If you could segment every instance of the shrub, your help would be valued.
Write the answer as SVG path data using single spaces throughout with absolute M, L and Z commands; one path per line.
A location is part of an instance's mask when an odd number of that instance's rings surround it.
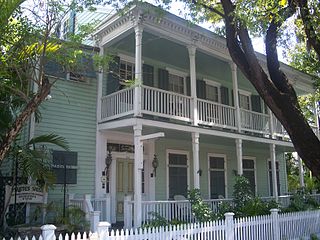
M 193 216 L 195 217 L 198 222 L 203 222 L 212 221 L 217 219 L 217 217 L 206 203 L 203 202 L 199 189 L 194 189 L 188 192 L 188 198 L 191 204 L 192 212 Z

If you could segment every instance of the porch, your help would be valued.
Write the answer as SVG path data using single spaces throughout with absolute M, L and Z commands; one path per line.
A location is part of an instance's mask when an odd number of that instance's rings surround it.
M 153 213 L 170 221 L 173 220 L 177 220 L 186 223 L 193 223 L 197 221 L 192 214 L 190 201 L 186 200 L 170 200 L 166 201 L 141 201 L 141 207 L 142 212 L 141 215 L 141 225 L 150 223 L 154 218 Z M 109 213 L 110 215 L 110 195 L 100 199 L 92 198 L 88 195 L 85 195 L 84 198 L 74 198 L 70 199 L 69 204 L 81 208 L 89 217 L 94 212 L 99 212 L 100 216 L 98 221 L 97 219 L 95 225 L 100 221 L 106 221 L 110 222 Z M 131 195 L 124 198 L 124 229 L 131 229 L 134 227 L 133 222 L 134 200 L 133 202 Z M 232 197 L 227 199 L 206 199 L 204 201 L 214 213 L 219 212 L 219 207 L 224 203 L 228 203 L 232 205 L 233 201 Z M 291 195 L 283 195 L 278 197 L 278 202 L 281 208 L 289 206 Z M 320 194 L 312 194 L 311 197 L 318 203 L 320 203 Z M 273 197 L 262 197 L 263 200 L 268 201 L 274 199 Z M 93 221 L 93 218 L 88 218 L 88 220 Z M 96 229 L 97 226 L 91 226 Z
M 200 126 L 206 128 L 224 129 L 224 131 L 239 132 L 249 134 L 259 134 L 264 137 L 279 137 L 283 140 L 290 140 L 288 135 L 283 127 L 276 117 L 270 112 L 267 114 L 235 107 L 212 101 L 200 99 L 195 99 L 189 96 L 172 92 L 149 86 L 142 85 L 140 86 L 132 87 L 115 92 L 101 98 L 101 118 L 100 122 L 110 121 L 116 119 L 134 115 L 135 116 L 142 116 L 146 118 L 154 118 L 163 120 L 174 121 L 178 123 Z M 316 126 L 312 126 L 316 134 L 319 135 L 319 132 Z

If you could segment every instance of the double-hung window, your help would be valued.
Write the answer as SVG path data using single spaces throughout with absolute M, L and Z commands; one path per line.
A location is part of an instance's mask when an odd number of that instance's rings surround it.
M 239 104 L 240 108 L 247 110 L 251 110 L 251 104 L 250 97 L 250 93 L 243 91 L 239 91 Z
M 209 155 L 209 172 L 210 198 L 212 199 L 216 199 L 222 197 L 226 197 L 226 180 L 225 173 L 226 175 L 225 162 L 225 155 Z
M 220 102 L 220 84 L 213 82 L 214 81 L 205 80 L 206 84 L 206 99 L 210 101 L 216 102 Z
M 128 80 L 132 80 L 134 79 L 135 71 L 135 67 L 134 63 L 124 60 L 121 59 L 120 62 L 120 70 L 119 68 L 120 74 L 120 84 L 123 85 L 126 83 L 124 82 Z
M 170 74 L 169 72 L 169 91 L 176 92 L 176 93 L 185 94 L 185 84 L 184 77 L 179 76 L 174 74 Z
M 245 158 L 244 156 L 243 161 L 243 176 L 247 178 L 249 181 L 249 182 L 251 189 L 252 193 L 255 194 L 256 192 L 256 184 L 255 167 L 255 159 L 251 158 Z
M 172 198 L 176 195 L 182 195 L 186 197 L 187 197 L 188 183 L 188 155 L 189 154 L 176 151 L 169 151 L 167 155 L 168 159 L 168 195 L 169 199 L 174 199 Z
M 269 184 L 270 194 L 271 196 L 275 195 L 273 193 L 273 183 L 272 168 L 271 161 L 268 161 L 268 168 L 269 180 Z M 280 184 L 280 179 L 279 172 L 280 174 L 279 167 L 279 163 L 280 162 L 276 161 L 276 172 L 277 188 L 277 192 L 279 196 Z

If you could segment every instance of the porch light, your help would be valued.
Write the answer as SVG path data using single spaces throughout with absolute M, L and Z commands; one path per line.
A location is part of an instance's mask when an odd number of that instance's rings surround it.
M 155 155 L 154 153 L 154 158 L 152 162 L 153 172 L 154 172 L 154 176 L 156 176 L 156 170 L 159 164 L 157 157 L 156 153 Z
M 112 159 L 111 148 L 108 148 L 108 153 L 105 159 L 105 166 L 106 164 L 105 172 L 107 176 L 107 173 L 111 165 L 112 161 Z

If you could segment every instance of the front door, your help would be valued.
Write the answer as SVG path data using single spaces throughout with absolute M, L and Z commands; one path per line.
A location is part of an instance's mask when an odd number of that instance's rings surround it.
M 116 173 L 116 221 L 123 222 L 124 220 L 124 197 L 128 195 L 132 195 L 133 197 L 133 185 L 134 187 L 133 176 L 134 165 L 132 159 L 117 159 L 116 162 L 117 162 Z

